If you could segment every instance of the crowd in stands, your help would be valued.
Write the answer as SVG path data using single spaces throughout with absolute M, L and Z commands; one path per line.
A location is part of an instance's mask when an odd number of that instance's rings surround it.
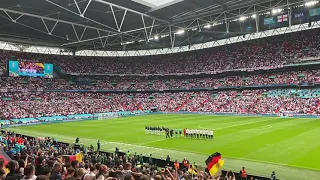
M 142 78 L 94 79 L 84 79 L 83 82 L 66 79 L 20 78 L 0 77 L 0 119 L 5 120 L 51 116 L 144 110 L 155 109 L 159 111 L 171 112 L 184 111 L 192 112 L 262 114 L 320 114 L 320 89 L 287 89 L 267 90 L 263 89 L 255 90 L 235 90 L 214 92 L 208 91 L 195 92 L 111 94 L 107 93 L 26 92 L 30 90 L 152 90 L 177 89 L 210 88 L 237 86 L 249 86 L 291 84 L 316 84 L 320 82 L 320 70 L 314 70 L 301 71 L 277 72 L 260 74 L 254 73 L 243 75 L 230 75 L 221 77 L 178 79 L 179 78 L 147 80 Z M 51 62 L 58 66 L 67 73 L 136 74 L 161 74 L 224 71 L 233 69 L 278 66 L 286 64 L 288 60 L 295 58 L 318 57 L 320 53 L 320 31 L 316 29 L 287 34 L 195 51 L 157 56 L 131 57 L 87 57 L 48 55 L 7 51 L 0 51 L 0 66 L 4 66 L 8 59 L 14 56 L 19 59 L 26 59 L 45 62 Z M 3 159 L 0 158 L 0 179 L 49 180 L 63 179 L 72 180 L 78 179 L 83 180 L 112 180 L 116 179 L 125 180 L 191 180 L 192 174 L 169 167 L 161 170 L 149 164 L 143 164 L 139 156 L 134 155 L 110 157 L 99 154 L 86 155 L 81 162 L 75 160 L 70 162 L 67 158 L 61 158 L 66 155 L 73 155 L 80 151 L 70 147 L 63 147 L 53 148 L 49 142 L 42 139 L 23 139 L 12 133 L 7 133 L 2 136 L 2 142 L 6 145 L 1 147 L 14 160 L 9 162 L 8 166 L 10 173 L 5 176 Z M 193 174 L 193 179 L 204 180 L 215 179 L 204 172 Z M 15 142 L 22 144 L 26 147 L 19 152 L 14 151 Z M 14 93 L 6 90 L 9 89 L 26 91 Z M 80 149 L 89 153 L 91 153 L 90 149 Z M 225 179 L 236 179 L 232 176 Z
M 254 90 L 232 91 L 223 91 L 215 93 L 209 92 L 190 92 L 168 93 L 156 93 L 116 94 L 94 93 L 32 93 L 28 92 L 22 93 L 0 93 L 0 119 L 33 118 L 48 116 L 54 116 L 78 114 L 89 114 L 109 112 L 144 110 L 156 109 L 159 111 L 173 112 L 178 111 L 201 112 L 212 112 L 217 113 L 221 112 L 234 113 L 254 113 L 258 114 L 265 113 L 270 114 L 285 113 L 308 114 L 315 114 L 319 113 L 319 101 L 320 91 L 316 89 L 314 90 L 269 90 Z
M 287 84 L 285 85 L 293 84 L 297 85 L 302 84 L 315 84 L 320 82 L 320 70 L 309 70 L 307 71 L 299 71 L 279 72 L 264 74 L 238 75 L 229 75 L 224 77 L 202 78 L 176 79 L 178 78 L 168 79 L 164 79 L 148 80 L 136 78 L 130 79 L 126 78 L 110 79 L 112 78 L 99 80 L 89 78 L 85 79 L 71 81 L 66 79 L 54 79 L 32 78 L 26 78 L 22 77 L 18 78 L 6 77 L 0 77 L 0 85 L 1 89 L 28 90 L 35 90 L 39 89 L 48 90 L 80 90 L 78 89 L 87 90 L 152 90 L 175 89 L 207 88 L 216 88 L 224 86 L 230 87 L 231 86 L 247 86 L 270 85 L 280 85 Z
M 179 163 L 186 162 L 180 168 L 178 160 L 174 165 L 170 160 L 169 154 L 165 160 L 166 168 L 158 168 L 150 156 L 148 160 L 144 159 L 142 154 L 121 153 L 117 147 L 114 153 L 106 153 L 95 151 L 93 146 L 85 147 L 84 145 L 76 146 L 59 143 L 55 139 L 47 137 L 30 138 L 24 137 L 8 131 L 2 133 L 0 148 L 9 156 L 10 160 L 6 166 L 9 173 L 7 173 L 4 164 L 4 159 L 0 157 L 0 180 L 63 180 L 153 180 L 189 180 L 193 179 L 206 180 L 216 180 L 220 179 L 221 172 L 215 177 L 211 177 L 208 173 L 203 170 L 196 170 L 186 158 Z M 229 171 L 226 180 L 235 180 L 235 174 Z
M 0 62 L 5 63 L 12 55 L 19 59 L 23 59 L 40 60 L 46 62 L 52 62 L 66 72 L 71 73 L 91 73 L 114 74 L 160 74 L 179 73 L 206 72 L 221 71 L 234 69 L 273 66 L 285 65 L 287 60 L 294 58 L 311 57 L 318 57 L 320 48 L 319 42 L 320 36 L 320 32 L 318 29 L 310 30 L 275 36 L 216 47 L 200 50 L 173 54 L 152 56 L 132 57 L 90 57 L 50 55 L 19 52 L 3 51 L 0 52 Z
M 99 58 L 97 57 L 89 59 L 85 57 L 69 58 L 65 58 L 65 60 L 55 60 L 55 62 L 61 66 L 66 72 L 89 73 L 105 73 L 128 74 L 159 74 L 200 72 L 217 71 L 245 68 L 251 68 L 269 66 L 276 66 L 285 64 L 287 60 L 295 57 L 314 56 L 318 56 L 319 54 L 318 40 L 320 35 L 318 30 L 311 30 L 293 33 L 244 42 L 196 51 L 167 55 L 123 58 Z M 309 48 L 309 51 L 304 51 Z

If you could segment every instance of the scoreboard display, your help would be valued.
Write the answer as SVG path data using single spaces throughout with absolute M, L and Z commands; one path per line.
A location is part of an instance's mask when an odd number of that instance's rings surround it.
M 36 62 L 25 61 L 9 60 L 8 65 L 9 72 L 9 76 L 13 77 L 26 76 L 32 77 L 36 77 L 53 78 L 53 64 L 44 63 Z

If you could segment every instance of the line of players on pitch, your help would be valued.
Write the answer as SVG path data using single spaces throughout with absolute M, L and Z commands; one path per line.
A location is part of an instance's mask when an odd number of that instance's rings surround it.
M 164 126 L 160 127 L 146 126 L 145 129 L 145 133 L 148 134 L 159 135 L 163 135 L 167 138 L 179 137 L 183 137 L 195 139 L 213 139 L 213 137 L 214 135 L 212 130 L 206 130 L 190 129 L 186 128 L 182 130 L 183 129 L 175 129 L 163 127 Z

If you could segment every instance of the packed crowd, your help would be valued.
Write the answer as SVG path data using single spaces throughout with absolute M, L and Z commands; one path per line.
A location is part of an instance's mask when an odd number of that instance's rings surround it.
M 17 135 L 13 132 L 3 132 L 1 142 L 1 149 L 9 156 L 10 160 L 7 164 L 5 170 L 4 159 L 0 157 L 0 180 L 55 180 L 119 180 L 175 180 L 208 179 L 217 180 L 223 178 L 229 180 L 235 180 L 235 174 L 229 171 L 226 178 L 219 173 L 214 178 L 210 174 L 203 170 L 197 170 L 196 165 L 191 164 L 186 158 L 181 161 L 182 167 L 177 160 L 173 164 L 170 160 L 169 154 L 165 161 L 166 168 L 158 168 L 151 156 L 147 160 L 143 158 L 142 154 L 138 155 L 137 153 L 132 154 L 128 151 L 127 153 L 121 153 L 117 147 L 114 153 L 106 153 L 95 151 L 93 146 L 86 147 L 82 145 L 76 146 L 59 143 L 54 139 L 48 137 L 28 138 Z M 73 159 L 79 152 L 83 155 L 77 159 Z M 18 146 L 20 148 L 14 148 Z M 9 173 L 6 172 L 8 169 Z
M 217 113 L 221 112 L 236 113 L 254 113 L 258 114 L 265 113 L 271 114 L 284 113 L 311 114 L 318 114 L 320 110 L 319 103 L 319 92 L 315 90 L 309 90 L 292 92 L 283 90 L 278 90 L 277 92 L 264 90 L 245 90 L 241 91 L 224 91 L 216 93 L 208 92 L 190 92 L 168 93 L 156 93 L 116 94 L 92 93 L 0 93 L 0 119 L 33 118 L 48 116 L 56 116 L 78 114 L 92 114 L 96 113 L 147 110 L 155 109 L 159 111 L 172 112 L 180 111 L 199 112 L 212 112 Z
M 26 78 L 22 77 L 20 78 L 4 77 L 0 78 L 0 85 L 1 89 L 28 90 L 37 90 L 41 89 L 46 90 L 80 90 L 78 89 L 87 90 L 152 90 L 175 89 L 207 88 L 216 88 L 226 86 L 228 87 L 233 86 L 247 86 L 268 85 L 311 84 L 320 83 L 320 70 L 307 70 L 305 71 L 298 71 L 280 72 L 259 74 L 243 75 L 229 75 L 222 77 L 217 76 L 212 78 L 200 78 L 178 79 L 177 78 L 148 80 L 136 78 L 120 78 L 114 79 L 110 78 L 100 79 L 80 78 L 72 81 L 67 79 L 54 79 L 32 78 Z
M 227 45 L 200 50 L 173 54 L 152 56 L 136 57 L 84 57 L 68 56 L 50 55 L 27 53 L 4 51 L 0 52 L 0 60 L 3 63 L 12 56 L 22 59 L 30 59 L 34 60 L 41 59 L 42 62 L 52 62 L 56 65 L 60 66 L 65 72 L 82 73 L 125 74 L 158 74 L 181 73 L 220 71 L 243 68 L 250 68 L 270 66 L 276 66 L 285 64 L 287 60 L 298 57 L 315 57 L 319 56 L 320 45 L 319 44 L 320 34 L 318 29 L 313 30 L 303 31 L 270 37 Z

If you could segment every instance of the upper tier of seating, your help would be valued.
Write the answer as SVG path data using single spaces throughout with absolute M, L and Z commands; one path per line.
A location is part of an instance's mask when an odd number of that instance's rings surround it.
M 243 42 L 195 51 L 164 55 L 135 57 L 89 57 L 67 56 L 48 55 L 27 53 L 13 52 L 4 51 L 0 52 L 0 62 L 12 56 L 23 59 L 42 59 L 53 62 L 67 72 L 85 73 L 122 74 L 160 74 L 179 73 L 202 72 L 217 71 L 244 68 L 249 68 L 269 66 L 275 66 L 285 64 L 287 60 L 297 57 L 310 56 L 314 57 L 319 55 L 320 45 L 320 29 L 312 29 L 314 30 L 303 31 L 287 34 L 269 37 Z

